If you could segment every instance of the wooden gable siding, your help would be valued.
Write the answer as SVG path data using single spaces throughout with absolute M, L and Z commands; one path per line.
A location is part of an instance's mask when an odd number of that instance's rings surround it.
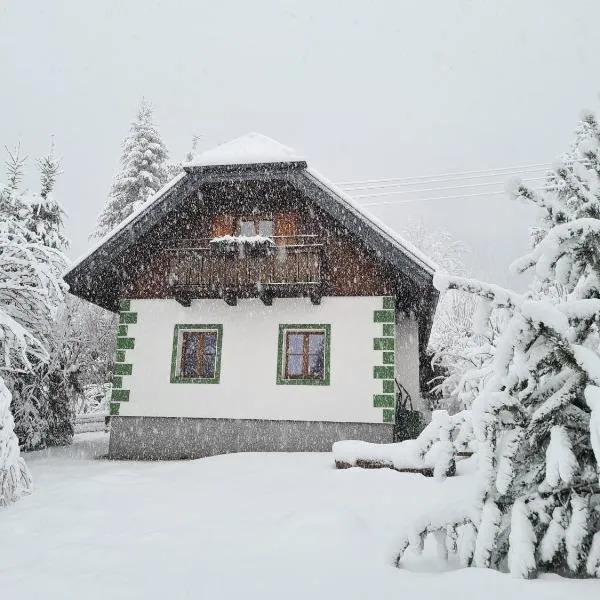
M 230 231 L 236 218 L 253 213 L 275 215 L 276 235 L 295 237 L 300 241 L 302 235 L 314 235 L 317 242 L 323 244 L 325 268 L 324 295 L 337 296 L 384 295 L 397 293 L 404 286 L 380 257 L 374 256 L 328 215 L 305 201 L 293 187 L 283 182 L 246 182 L 239 184 L 224 184 L 202 187 L 202 200 L 192 195 L 185 211 L 170 215 L 158 226 L 122 256 L 118 266 L 124 268 L 119 283 L 119 297 L 147 299 L 171 297 L 168 287 L 168 258 L 165 248 L 188 245 L 195 240 L 200 243 L 215 235 L 223 235 Z

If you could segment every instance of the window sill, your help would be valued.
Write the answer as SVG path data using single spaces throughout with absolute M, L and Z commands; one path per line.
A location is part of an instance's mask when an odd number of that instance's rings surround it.
M 185 378 L 175 376 L 177 377 L 171 377 L 170 383 L 175 384 L 219 384 L 220 382 L 219 377 L 213 378 Z
M 286 379 L 278 377 L 277 381 L 277 385 L 315 385 L 326 386 L 330 385 L 329 378 L 323 379 Z

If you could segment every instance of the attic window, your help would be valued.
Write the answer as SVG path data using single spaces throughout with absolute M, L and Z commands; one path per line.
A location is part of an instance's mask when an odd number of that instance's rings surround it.
M 243 217 L 239 219 L 238 226 L 239 234 L 240 236 L 249 237 L 259 235 L 265 237 L 273 238 L 274 232 L 274 222 L 272 218 L 261 216 L 263 217 Z
M 222 325 L 175 325 L 171 371 L 171 383 L 219 383 L 222 334 Z

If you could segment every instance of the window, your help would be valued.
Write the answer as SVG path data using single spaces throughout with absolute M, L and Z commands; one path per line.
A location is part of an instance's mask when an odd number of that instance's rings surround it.
M 238 224 L 239 234 L 241 236 L 251 236 L 260 235 L 266 237 L 272 238 L 274 234 L 274 223 L 272 218 L 264 217 L 241 217 Z
M 286 384 L 329 385 L 330 325 L 280 325 L 279 331 L 277 384 Z
M 222 325 L 186 325 L 175 325 L 171 371 L 171 383 L 219 383 L 222 336 Z

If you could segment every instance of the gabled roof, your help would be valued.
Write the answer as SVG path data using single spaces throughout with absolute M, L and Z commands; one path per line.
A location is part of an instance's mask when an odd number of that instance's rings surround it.
M 91 301 L 96 301 L 97 291 L 85 287 L 102 286 L 103 276 L 107 269 L 116 263 L 118 258 L 141 237 L 162 221 L 167 214 L 183 206 L 202 184 L 246 180 L 274 180 L 287 181 L 375 252 L 381 258 L 409 279 L 420 289 L 421 299 L 427 307 L 424 315 L 420 315 L 421 335 L 428 339 L 438 295 L 432 282 L 436 266 L 428 257 L 372 215 L 367 210 L 313 169 L 308 167 L 306 161 L 292 149 L 260 134 L 250 133 L 206 152 L 184 167 L 184 172 L 174 178 L 136 211 L 103 238 L 71 266 L 64 276 L 74 293 Z

